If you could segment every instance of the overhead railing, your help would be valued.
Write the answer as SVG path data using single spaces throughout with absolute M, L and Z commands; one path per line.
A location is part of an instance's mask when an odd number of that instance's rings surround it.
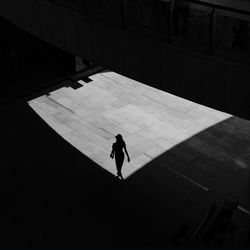
M 250 3 L 249 5 L 249 9 L 247 9 L 232 7 L 225 1 L 221 2 L 219 2 L 216 0 L 190 0 L 190 3 L 196 4 L 200 6 L 204 6 L 210 8 L 211 8 L 210 16 L 209 35 L 209 48 L 208 52 L 210 55 L 214 55 L 215 49 L 216 43 L 215 45 L 216 37 L 216 17 L 217 11 L 225 11 L 230 12 L 236 14 L 250 16 Z M 240 7 L 240 3 L 238 1 L 239 5 Z
M 248 28 L 248 18 L 250 21 L 250 2 L 248 8 L 240 8 L 240 3 L 236 6 L 228 4 L 223 0 L 219 2 L 214 0 L 190 0 L 190 8 L 188 20 L 188 35 L 179 39 L 192 41 L 194 44 L 198 43 L 204 47 L 204 52 L 209 55 L 215 55 L 217 47 L 222 47 L 227 50 L 246 56 L 248 49 Z M 173 0 L 94 0 L 77 0 L 73 1 L 67 0 L 46 0 L 51 3 L 79 12 L 86 17 L 91 19 L 95 19 L 111 23 L 123 29 L 129 30 L 137 28 L 141 28 L 146 32 L 150 32 L 160 35 L 166 42 L 178 45 L 178 37 L 174 34 L 173 25 Z M 222 19 L 231 15 L 238 17 L 233 20 L 229 20 L 230 25 L 227 28 L 227 34 L 224 34 L 226 30 L 223 25 L 227 25 Z

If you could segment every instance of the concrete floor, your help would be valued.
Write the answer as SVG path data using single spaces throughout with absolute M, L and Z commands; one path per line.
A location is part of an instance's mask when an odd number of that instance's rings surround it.
M 175 146 L 207 128 L 232 117 L 231 115 L 205 107 L 156 89 L 122 76 L 113 72 L 107 72 L 94 75 L 90 77 L 93 81 L 86 84 L 81 80 L 83 86 L 75 90 L 69 87 L 59 89 L 30 101 L 29 104 L 46 122 L 66 140 L 95 162 L 116 176 L 116 170 L 113 162 L 109 157 L 116 134 L 121 133 L 127 145 L 131 160 L 131 163 L 124 162 L 123 172 L 124 178 L 126 178 L 157 157 L 166 152 Z
M 19 245 L 42 244 L 100 246 L 106 245 L 119 246 L 123 245 L 142 246 L 164 246 L 173 244 L 173 237 L 182 225 L 188 225 L 188 235 L 191 239 L 214 202 L 217 208 L 222 207 L 226 195 L 230 193 L 239 198 L 239 206 L 232 218 L 239 232 L 249 209 L 249 161 L 250 133 L 248 121 L 204 107 L 157 90 L 107 71 L 92 77 L 93 81 L 76 90 L 60 86 L 1 107 L 2 155 L 1 160 L 1 190 L 2 204 L 0 212 L 1 224 L 0 228 L 2 244 L 15 244 Z M 112 121 L 107 125 L 118 124 L 120 119 L 124 121 L 115 129 L 121 129 L 133 158 L 130 166 L 124 166 L 124 175 L 128 177 L 123 183 L 117 182 L 113 175 L 114 165 L 104 164 L 108 150 L 113 141 L 113 137 L 118 131 L 99 134 L 102 124 L 95 112 Z M 99 158 L 99 150 L 94 156 L 88 154 L 90 138 L 101 138 L 105 145 L 99 145 L 98 149 L 104 150 Z M 155 152 L 155 147 L 164 150 L 155 153 L 151 159 L 136 166 L 137 159 L 148 150 Z M 140 139 L 141 144 L 133 148 L 135 137 Z M 76 140 L 75 134 L 86 140 L 83 147 L 82 141 Z M 137 154 L 132 150 L 144 149 Z M 168 139 L 175 138 L 175 144 Z M 90 114 L 94 107 L 95 115 Z M 97 147 L 93 140 L 91 146 Z M 154 123 L 155 129 L 149 130 Z M 53 121 L 52 118 L 64 118 Z M 30 105 L 40 114 L 34 112 Z M 62 117 L 57 113 L 64 112 Z

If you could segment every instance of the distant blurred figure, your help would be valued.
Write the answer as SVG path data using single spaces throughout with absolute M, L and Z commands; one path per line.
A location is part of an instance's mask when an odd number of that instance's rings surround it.
M 247 46 L 248 32 L 248 26 L 246 21 L 241 20 L 237 23 L 239 24 L 234 25 L 232 31 L 234 38 L 233 36 L 232 48 L 236 50 L 242 51 L 243 52 L 247 50 Z
M 179 35 L 179 24 L 180 18 L 182 15 L 183 22 L 182 33 L 182 37 L 186 37 L 187 36 L 188 28 L 189 7 L 189 0 L 174 0 L 173 7 L 173 25 L 174 33 L 175 35 Z
M 117 171 L 117 177 L 122 179 L 123 181 L 124 179 L 121 172 L 122 167 L 124 160 L 124 155 L 123 148 L 127 156 L 128 162 L 130 162 L 130 158 L 128 153 L 126 147 L 125 141 L 123 140 L 122 135 L 118 134 L 117 136 L 116 134 L 116 141 L 112 146 L 112 151 L 110 155 L 111 159 L 112 157 L 112 160 L 115 155 L 115 159 Z

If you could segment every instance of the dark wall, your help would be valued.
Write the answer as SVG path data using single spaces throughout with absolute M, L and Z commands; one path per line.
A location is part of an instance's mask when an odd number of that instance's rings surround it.
M 12 81 L 19 77 L 30 68 L 30 72 L 36 64 L 38 68 L 43 64 L 48 66 L 48 64 L 55 68 L 60 69 L 61 67 L 62 72 L 67 73 L 65 72 L 71 73 L 75 71 L 75 56 L 69 53 L 64 50 L 60 49 L 55 46 L 44 41 L 17 27 L 3 18 L 0 18 L 0 30 L 1 34 L 0 39 L 0 51 L 1 77 L 2 80 L 8 80 Z
M 18 26 L 46 41 L 68 52 L 85 58 L 95 63 L 106 67 L 117 72 L 150 85 L 199 103 L 245 118 L 250 118 L 250 105 L 249 101 L 250 85 L 249 68 L 234 64 L 229 62 L 183 50 L 170 45 L 165 42 L 158 41 L 138 33 L 133 33 L 114 26 L 92 20 L 62 8 L 54 6 L 43 1 L 39 1 L 29 0 L 25 1 L 17 0 L 6 0 L 0 2 L 0 13 L 5 17 Z M 13 4 L 20 8 L 12 8 Z

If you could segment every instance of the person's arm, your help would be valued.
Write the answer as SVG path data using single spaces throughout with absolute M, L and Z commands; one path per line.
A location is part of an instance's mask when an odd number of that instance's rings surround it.
M 130 158 L 126 148 L 126 143 L 124 141 L 124 149 L 127 156 L 128 162 L 130 162 Z
M 112 146 L 112 150 L 110 156 L 113 160 L 114 154 L 114 145 Z

